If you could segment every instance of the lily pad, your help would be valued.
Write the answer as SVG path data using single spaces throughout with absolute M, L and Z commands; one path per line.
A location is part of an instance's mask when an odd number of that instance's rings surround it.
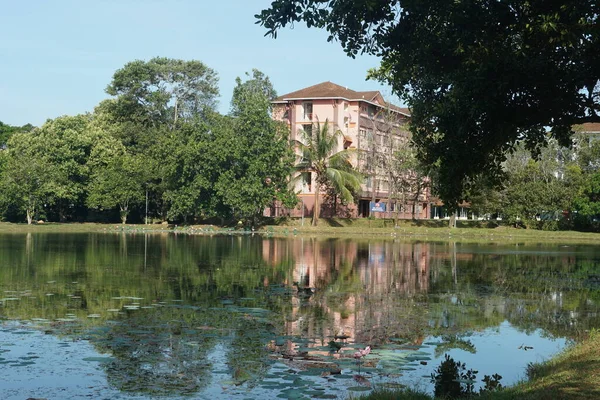
M 363 386 L 352 386 L 354 387 L 350 387 L 346 390 L 350 391 L 357 392 L 364 392 L 372 390 L 372 388 L 371 387 Z

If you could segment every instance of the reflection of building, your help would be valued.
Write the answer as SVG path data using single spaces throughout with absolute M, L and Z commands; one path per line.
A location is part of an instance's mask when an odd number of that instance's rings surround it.
M 400 243 L 393 241 L 364 242 L 307 238 L 297 238 L 293 240 L 264 239 L 263 254 L 268 257 L 267 263 L 279 264 L 273 260 L 293 259 L 287 283 L 290 287 L 297 281 L 300 287 L 311 287 L 316 289 L 315 294 L 308 297 L 296 296 L 292 298 L 292 308 L 285 325 L 286 333 L 292 335 L 309 334 L 313 337 L 332 338 L 335 334 L 346 333 L 354 341 L 372 340 L 381 336 L 381 331 L 390 329 L 401 322 L 407 313 L 413 312 L 412 297 L 428 291 L 429 283 L 430 243 Z M 399 326 L 398 332 L 408 328 Z M 396 314 L 403 309 L 402 315 Z
M 399 210 L 401 218 L 411 218 L 414 210 L 417 218 L 429 218 L 427 205 L 429 194 L 427 187 L 416 193 L 396 193 L 396 199 L 387 204 L 386 212 L 372 212 L 371 202 L 387 203 L 391 188 L 390 171 L 394 152 L 406 146 L 408 135 L 405 125 L 410 116 L 408 109 L 395 106 L 385 101 L 380 92 L 376 91 L 358 92 L 329 82 L 325 82 L 283 95 L 273 101 L 273 118 L 287 123 L 290 128 L 291 139 L 302 141 L 306 133 L 310 133 L 316 123 L 324 124 L 328 120 L 330 130 L 340 130 L 340 134 L 336 151 L 347 149 L 356 150 L 354 164 L 367 177 L 361 188 L 357 208 L 345 209 L 349 216 L 365 216 L 373 215 L 377 217 L 389 216 Z M 292 216 L 311 215 L 314 203 L 315 183 L 315 174 L 309 170 L 301 174 L 295 188 L 302 200 L 301 209 L 290 210 Z M 339 213 L 340 209 L 329 209 L 325 207 L 321 210 L 325 214 Z M 399 192 L 398 188 L 392 191 Z

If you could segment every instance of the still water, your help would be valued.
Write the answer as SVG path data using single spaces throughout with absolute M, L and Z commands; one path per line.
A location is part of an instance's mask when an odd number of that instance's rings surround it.
M 0 234 L 0 399 L 20 399 L 30 397 L 61 399 L 81 397 L 135 399 L 157 398 L 342 398 L 369 392 L 374 387 L 413 387 L 432 392 L 430 377 L 446 354 L 478 371 L 479 382 L 485 375 L 500 374 L 505 386 L 526 378 L 526 365 L 551 357 L 588 329 L 600 327 L 600 246 L 547 244 L 480 244 L 404 241 L 397 239 L 336 239 L 301 237 L 146 235 L 108 233 L 104 234 Z M 368 345 L 374 350 L 357 364 L 352 354 Z

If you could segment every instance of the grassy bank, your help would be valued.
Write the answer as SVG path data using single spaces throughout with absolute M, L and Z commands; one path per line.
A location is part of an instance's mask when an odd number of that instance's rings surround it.
M 263 230 L 279 235 L 299 234 L 304 235 L 349 236 L 369 236 L 408 237 L 423 240 L 450 240 L 483 242 L 506 241 L 563 242 L 600 243 L 600 234 L 574 231 L 545 231 L 510 227 L 487 221 L 457 221 L 457 228 L 448 228 L 448 221 L 442 220 L 400 220 L 397 225 L 393 220 L 381 219 L 348 219 L 334 218 L 332 219 L 321 219 L 318 226 L 312 227 L 309 219 L 305 219 L 303 225 L 300 219 L 285 220 L 276 225 L 266 226 Z
M 497 392 L 482 394 L 473 398 L 489 400 L 545 400 L 576 399 L 593 400 L 600 399 L 600 331 L 593 331 L 588 338 L 566 350 L 558 356 L 543 363 L 531 365 L 528 369 L 529 380 Z M 433 399 L 433 397 L 411 390 L 403 391 L 385 391 L 376 391 L 367 397 L 361 397 L 362 400 L 420 400 Z
M 289 219 L 278 221 L 256 228 L 255 232 L 278 236 L 294 236 L 363 237 L 407 238 L 421 240 L 447 240 L 471 242 L 540 242 L 600 243 L 600 234 L 570 231 L 546 231 L 514 228 L 485 221 L 459 221 L 456 228 L 448 228 L 448 221 L 440 220 L 420 220 L 416 221 L 402 220 L 396 224 L 393 220 L 381 219 L 345 219 L 339 218 L 321 219 L 316 227 L 310 226 L 310 219 L 306 218 L 303 224 L 301 219 Z M 0 222 L 0 233 L 52 232 L 61 233 L 103 232 L 111 231 L 138 233 L 145 232 L 174 232 L 190 234 L 252 233 L 251 228 L 237 229 L 212 225 L 198 225 L 184 226 L 160 224 L 132 224 L 122 225 L 117 223 L 109 224 L 87 223 L 48 223 L 31 225 Z

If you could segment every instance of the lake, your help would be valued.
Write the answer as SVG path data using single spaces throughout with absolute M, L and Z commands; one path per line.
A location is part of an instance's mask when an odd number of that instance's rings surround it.
M 455 242 L 434 242 L 387 238 L 362 238 L 344 239 L 301 237 L 278 238 L 252 235 L 121 234 L 117 233 L 65 234 L 0 234 L 0 361 L 3 377 L 0 381 L 0 399 L 89 397 L 113 399 L 180 398 L 221 399 L 288 398 L 340 398 L 369 392 L 374 387 L 415 387 L 432 393 L 431 376 L 447 354 L 477 372 L 477 389 L 484 375 L 501 374 L 503 386 L 525 379 L 528 364 L 548 359 L 589 329 L 600 327 L 600 246 L 515 243 L 474 244 Z M 370 345 L 372 352 L 357 362 L 353 353 Z

